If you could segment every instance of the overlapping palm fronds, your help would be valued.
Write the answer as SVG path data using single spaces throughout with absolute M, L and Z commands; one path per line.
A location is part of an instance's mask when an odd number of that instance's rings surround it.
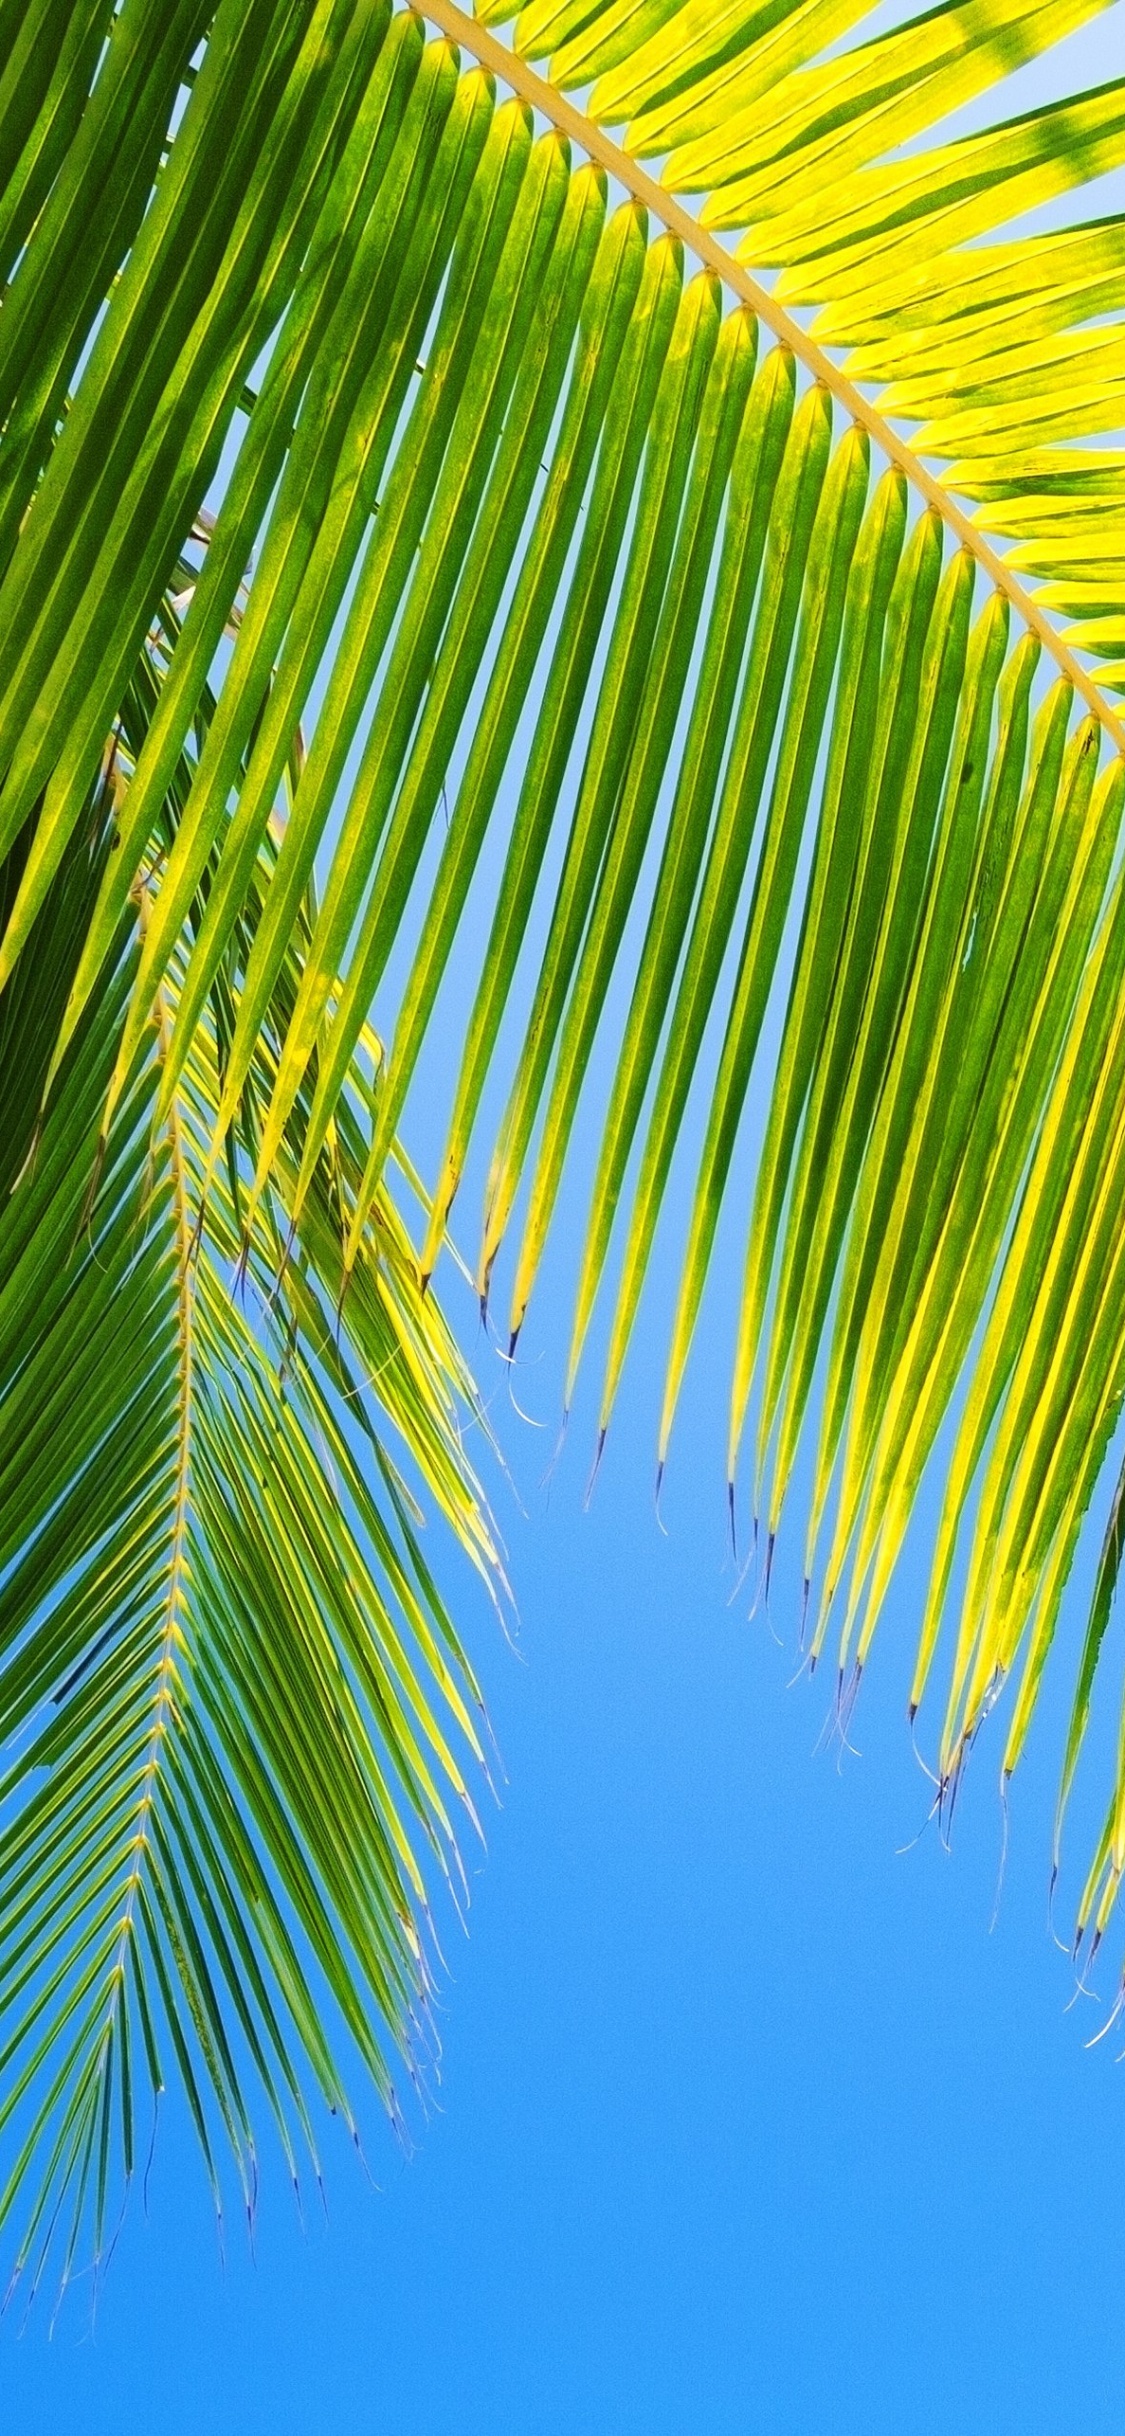
M 815 1441 L 807 1549 L 815 1653 L 834 1630 L 842 1685 L 861 1669 L 942 1424 L 957 1415 L 913 1696 L 921 1700 L 963 1550 L 939 1768 L 943 1801 L 1004 1681 L 1021 1670 L 1002 1764 L 1015 1765 L 1125 1386 L 1125 921 L 1121 871 L 1125 666 L 1125 221 L 1059 222 L 1059 199 L 1125 162 L 1125 79 L 965 131 L 954 115 L 1096 16 L 1102 0 L 960 0 L 874 33 L 858 0 L 531 0 L 505 40 L 443 0 L 421 15 L 357 0 L 220 0 L 216 8 L 123 2 L 61 13 L 45 3 L 0 84 L 6 289 L 0 327 L 0 850 L 10 858 L 0 985 L 46 993 L 21 1123 L 43 1136 L 11 1209 L 27 1211 L 78 1069 L 92 1076 L 82 1118 L 107 1229 L 150 1162 L 153 1358 L 175 1366 L 177 1191 L 198 1241 L 200 1328 L 236 1394 L 265 1355 L 217 1283 L 240 1261 L 333 1395 L 331 1307 L 370 1370 L 374 1247 L 394 1224 L 385 1173 L 439 1006 L 462 1044 L 418 1276 L 401 1248 L 401 1325 L 438 1329 L 424 1295 L 494 1069 L 514 1044 L 477 1262 L 482 1295 L 518 1220 L 509 1327 L 515 1343 L 541 1263 L 596 1038 L 610 1049 L 565 1399 L 604 1297 L 606 1431 L 689 1108 L 703 1118 L 659 1436 L 663 1462 L 771 999 L 783 993 L 782 1036 L 738 1279 L 732 1283 L 731 1503 L 752 1410 L 751 1507 L 772 1542 L 805 1433 Z M 115 839 L 65 955 L 51 947 L 113 723 L 127 727 L 149 622 L 166 586 L 183 611 L 117 791 Z M 1063 1776 L 1069 1790 L 1099 1667 L 1120 1549 L 1118 1496 L 1084 1649 Z M 430 1405 L 431 1489 L 481 1557 L 486 1539 L 442 1409 Z M 1125 1766 L 1078 1918 L 1102 1931 L 1125 1864 Z M 272 1746 L 263 1785 L 284 1819 L 297 1797 Z M 345 1633 L 319 1580 L 301 1622 Z M 371 1009 L 383 1000 L 388 1044 L 369 1072 Z M 290 816 L 271 844 L 271 814 L 289 771 Z M 202 1484 L 191 1530 L 220 1533 Z M 81 2107 L 65 2137 L 101 2141 Z M 348 1490 L 349 1531 L 373 1531 Z
M 255 2195 L 252 2091 L 264 2094 L 296 2177 L 296 2139 L 317 2154 L 302 2078 L 352 2122 L 335 2052 L 342 2031 L 393 2106 L 392 2058 L 430 2053 L 425 1868 L 457 1869 L 453 1810 L 474 1816 L 465 1763 L 480 1762 L 479 1695 L 418 1539 L 415 1498 L 400 1469 L 404 1450 L 429 1500 L 488 1574 L 496 1556 L 457 1432 L 468 1386 L 392 1199 L 381 1188 L 344 1316 L 339 1313 L 342 1241 L 365 1143 L 364 1089 L 358 1064 L 297 1229 L 290 1225 L 284 1156 L 248 1234 L 239 1222 L 246 1145 L 309 934 L 304 901 L 242 1105 L 203 1206 L 203 1172 L 220 1086 L 223 1007 L 240 970 L 236 944 L 160 1124 L 152 1123 L 181 973 L 172 961 L 98 1163 L 97 1133 L 138 952 L 127 922 L 75 1032 L 41 1123 L 38 1104 L 51 1037 L 107 850 L 107 826 L 160 666 L 146 655 L 126 703 L 114 761 L 47 897 L 35 955 L 23 959 L 4 1000 L 6 1195 L 0 1222 L 0 1708 L 6 1761 L 0 1785 L 0 2047 L 10 2166 L 0 2216 L 25 2203 L 16 2267 L 37 2279 L 57 2230 L 67 2272 L 84 2237 L 101 2259 L 170 2067 L 185 2087 L 219 2201 L 216 2129 L 233 2144 L 247 2206 Z M 138 879 L 141 939 L 152 874 Z M 276 847 L 268 840 L 257 879 L 267 883 Z

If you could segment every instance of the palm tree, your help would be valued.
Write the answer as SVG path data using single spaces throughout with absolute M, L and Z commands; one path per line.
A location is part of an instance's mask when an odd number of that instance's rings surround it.
M 1103 0 L 960 0 L 872 32 L 857 0 L 529 0 L 508 35 L 439 0 L 147 0 L 0 0 L 0 1025 L 0 1733 L 0 2039 L 19 2271 L 104 2244 L 166 2073 L 183 2085 L 214 2181 L 224 2136 L 252 2197 L 255 2089 L 294 2160 L 312 2088 L 347 2109 L 334 2047 L 344 2035 L 393 2105 L 392 2056 L 425 2047 L 430 1967 L 424 1869 L 457 1870 L 452 1822 L 483 1756 L 478 1692 L 416 1532 L 422 1503 L 496 1587 L 497 1545 L 463 1442 L 476 1394 L 429 1284 L 491 1077 L 508 1073 L 475 1272 L 482 1301 L 519 1211 L 507 1338 L 514 1349 L 542 1256 L 596 1035 L 612 1047 L 564 1396 L 605 1297 L 604 1440 L 687 1110 L 703 1112 L 657 1450 L 663 1465 L 769 1001 L 785 1010 L 740 1279 L 731 1293 L 730 1511 L 773 1543 L 802 1434 L 814 1448 L 806 1559 L 811 1661 L 832 1641 L 841 1702 L 854 1696 L 918 1493 L 943 1429 L 944 1490 L 911 1704 L 950 1635 L 937 1800 L 948 1811 L 970 1743 L 1015 1669 L 1002 1771 L 1016 1766 L 1125 1385 L 1125 586 L 1125 221 L 1041 209 L 1125 160 L 1125 80 L 931 141 L 944 120 L 1095 15 Z M 423 1182 L 400 1145 L 421 1054 L 438 1021 L 459 1048 L 444 1158 Z M 1077 1668 L 1059 1811 L 1079 1762 L 1121 1553 L 1119 1485 Z M 1075 1927 L 1099 1941 L 1125 1866 L 1125 1757 L 1117 1760 Z

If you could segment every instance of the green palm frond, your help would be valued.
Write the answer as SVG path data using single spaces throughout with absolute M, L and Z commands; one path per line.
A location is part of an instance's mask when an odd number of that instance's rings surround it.
M 446 1393 L 465 1384 L 426 1288 L 496 1072 L 506 1076 L 476 1267 L 482 1297 L 513 1234 L 512 1346 L 538 1275 L 597 1040 L 610 1053 L 564 1398 L 604 1303 L 606 1432 L 689 1111 L 701 1119 L 658 1445 L 663 1463 L 771 1003 L 782 1003 L 781 1042 L 730 1311 L 730 1482 L 773 1543 L 802 1442 L 813 1448 L 806 1563 L 816 1656 L 833 1630 L 841 1688 L 857 1681 L 942 1429 L 950 1452 L 912 1700 L 948 1640 L 941 1801 L 1008 1676 L 1018 1675 L 1002 1766 L 1016 1764 L 1125 1387 L 1125 909 L 1120 855 L 1125 768 L 1125 219 L 1066 220 L 1063 199 L 1125 164 L 1125 79 L 1004 117 L 1003 80 L 1095 18 L 1102 0 L 957 0 L 889 28 L 853 0 L 531 0 L 506 38 L 442 0 L 421 15 L 364 0 L 220 0 L 213 8 L 120 0 L 13 47 L 1 87 L 0 853 L 8 857 L 0 981 L 8 1009 L 42 1002 L 18 1099 L 23 1179 L 0 1225 L 18 1231 L 49 1185 L 51 1140 L 70 1142 L 60 1242 L 100 1179 L 72 1290 L 96 1297 L 114 1259 L 146 1312 L 128 1341 L 163 1387 L 125 1431 L 146 1527 L 106 1523 L 104 1563 L 137 1571 L 136 1679 L 180 1711 L 165 1591 L 188 1293 L 203 1367 L 187 1520 L 224 1658 L 195 1653 L 183 1732 L 206 1737 L 253 1839 L 271 1818 L 272 1893 L 313 1935 L 283 1852 L 315 1879 L 330 1982 L 348 2018 L 400 2030 L 422 1971 L 403 1926 L 420 1893 L 394 1829 L 359 1652 L 390 1645 L 371 1587 L 392 1563 L 358 1473 L 352 1390 L 397 1345 L 404 1366 L 378 1395 L 455 1532 L 487 1571 L 493 1555 Z M 292 1583 L 272 1585 L 315 1699 L 336 1663 L 350 1686 L 312 1813 L 275 1719 L 230 1690 L 251 1642 L 241 1567 L 275 1500 L 296 1537 Z M 377 1723 L 403 1772 L 394 1815 L 442 1841 L 443 1702 L 469 1731 L 450 1629 L 405 1542 L 419 1672 Z M 458 1042 L 445 1143 L 416 1264 L 387 1173 L 438 1014 Z M 210 2090 L 245 2148 L 225 2012 L 151 1891 L 147 1992 L 179 1968 Z M 110 2084 L 85 2047 L 57 2170 L 93 2191 Z M 1080 1755 L 1121 1553 L 1118 1492 L 1077 1677 L 1063 1797 Z M 192 1893 L 202 1795 L 185 1756 L 152 1867 Z M 1125 1762 L 1078 1917 L 1101 1935 L 1125 1864 Z M 115 841 L 57 950 L 93 790 L 113 783 Z M 314 1441 L 346 1482 L 332 1566 L 308 1510 Z M 123 1657 L 113 1637 L 79 1678 L 57 1731 L 61 1754 Z M 331 1877 L 333 1802 L 374 1821 L 356 1879 Z M 218 1480 L 239 1446 L 246 1520 Z M 264 2031 L 232 1945 L 232 1997 Z
M 432 2055 L 425 1870 L 458 1871 L 453 1811 L 475 1818 L 464 1766 L 481 1761 L 479 1693 L 417 1538 L 418 1510 L 397 1447 L 486 1575 L 496 1571 L 489 1529 L 459 1443 L 457 1394 L 468 1385 L 390 1196 L 381 1190 L 345 1314 L 339 1315 L 342 1239 L 363 1154 L 362 1099 L 345 1099 L 298 1231 L 290 1228 L 282 1173 L 247 1239 L 237 1216 L 243 1121 L 202 1208 L 203 1170 L 219 1093 L 218 1033 L 209 1010 L 159 1127 L 152 1121 L 180 975 L 173 965 L 117 1111 L 89 1204 L 97 1130 L 136 961 L 126 935 L 76 1029 L 41 1127 L 32 1054 L 43 1016 L 38 981 L 71 971 L 99 870 L 84 836 L 53 886 L 36 939 L 5 997 L 4 1080 L 30 1079 L 10 1141 L 25 1161 L 0 1217 L 0 1806 L 0 2048 L 10 2164 L 0 2219 L 24 2203 L 15 2270 L 37 2280 L 56 2234 L 68 2272 L 83 2237 L 101 2259 L 169 2068 L 185 2089 L 220 2204 L 216 2132 L 228 2137 L 251 2208 L 257 2173 L 250 2099 L 263 2094 L 296 2179 L 298 2140 L 317 2158 L 304 2081 L 353 2123 L 335 2051 L 342 2031 L 393 2108 L 392 2058 Z M 299 973 L 309 914 L 302 906 L 275 1012 Z M 268 1025 L 246 1103 L 270 1070 Z M 94 813 L 104 840 L 104 788 Z

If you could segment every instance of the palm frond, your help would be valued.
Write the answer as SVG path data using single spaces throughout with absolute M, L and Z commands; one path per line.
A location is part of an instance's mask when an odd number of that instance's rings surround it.
M 7 1007 L 41 986 L 48 1054 L 12 1091 L 32 1160 L 3 1220 L 16 1245 L 62 1138 L 97 1191 L 98 1262 L 142 1258 L 160 1447 L 128 1436 L 151 1534 L 107 1527 L 106 1564 L 170 1566 L 190 1213 L 192 1322 L 213 1387 L 195 1400 L 192 1520 L 224 1656 L 195 1656 L 183 1717 L 271 1852 L 279 1904 L 315 1880 L 329 1979 L 346 2014 L 400 2028 L 420 1971 L 394 1927 L 418 1895 L 378 1780 L 357 1650 L 387 1641 L 362 1565 L 389 1566 L 342 1412 L 395 1346 L 403 1360 L 382 1397 L 456 1533 L 486 1566 L 492 1551 L 438 1383 L 457 1369 L 425 1290 L 495 1071 L 510 1058 L 476 1268 L 482 1296 L 514 1230 L 510 1340 L 524 1325 L 598 1040 L 611 1049 L 565 1395 L 605 1301 L 605 1436 L 690 1108 L 702 1117 L 659 1439 L 664 1461 L 771 1002 L 782 1002 L 781 1045 L 734 1291 L 729 1485 L 774 1540 L 802 1441 L 814 1446 L 806 1563 L 817 1656 L 836 1615 L 841 1686 L 861 1671 L 942 1425 L 956 1416 L 913 1698 L 934 1664 L 959 1550 L 968 1556 L 939 1751 L 943 1804 L 1006 1677 L 1022 1669 L 1002 1765 L 1018 1757 L 1125 1385 L 1121 1163 L 1125 565 L 1123 222 L 1019 225 L 1125 161 L 1125 82 L 964 131 L 955 114 L 1094 17 L 1100 0 L 958 0 L 888 29 L 853 0 L 531 0 L 507 45 L 445 0 L 420 16 L 345 0 L 222 0 L 210 11 L 125 0 L 10 68 L 7 290 L 0 319 L 0 851 L 9 855 L 0 976 Z M 289 1528 L 293 1579 L 270 1584 L 315 1706 L 337 1663 L 350 1689 L 315 1798 L 247 1666 L 246 1549 Z M 210 2087 L 245 2150 L 240 2102 L 167 1873 L 187 1889 L 205 1800 L 186 1757 L 193 1825 L 172 1794 L 142 1928 L 157 1972 L 185 1988 Z M 468 973 L 444 1151 L 417 1267 L 385 1178 L 453 967 Z M 180 1710 L 179 1643 L 139 1572 L 135 1679 L 115 1638 L 75 1688 L 59 1753 L 95 1698 Z M 65 967 L 44 953 L 113 731 L 116 836 Z M 446 1729 L 399 1687 L 381 1730 L 412 1737 L 401 1799 L 440 1841 Z M 1063 1790 L 1081 1751 L 1120 1556 L 1118 1495 L 1078 1674 Z M 1125 1764 L 1079 1914 L 1100 1935 L 1125 1864 Z M 89 2081 L 69 2083 L 59 2168 L 86 2192 L 102 2136 Z M 347 1486 L 331 1565 L 307 1501 L 317 1431 Z M 411 1553 L 400 1558 L 426 1675 L 452 1645 Z M 242 1448 L 245 1526 L 217 1483 Z M 159 685 L 144 642 L 166 592 Z M 251 1325 L 227 1282 L 241 1265 L 256 1297 Z
M 464 1766 L 481 1760 L 479 1692 L 417 1538 L 418 1509 L 395 1445 L 484 1573 L 496 1570 L 489 1528 L 459 1442 L 458 1393 L 467 1383 L 390 1195 L 381 1191 L 345 1315 L 338 1315 L 343 1235 L 363 1154 L 362 1102 L 342 1101 L 332 1144 L 294 1232 L 280 1176 L 248 1242 L 240 1232 L 237 1193 L 245 1124 L 201 1205 L 221 1064 L 213 1016 L 199 1026 L 162 1125 L 152 1121 L 179 978 L 173 967 L 110 1131 L 93 1203 L 88 1202 L 96 1134 L 136 962 L 127 931 L 76 1031 L 40 1125 L 33 1052 L 46 978 L 61 1005 L 99 873 L 86 844 L 67 859 L 6 1000 L 5 1081 L 23 1075 L 23 1168 L 0 1216 L 0 1922 L 1 2119 L 11 2160 L 0 2219 L 24 2203 L 15 2270 L 36 2284 L 55 2237 L 67 2275 L 85 2238 L 101 2262 L 169 2069 L 184 2087 L 220 2203 L 219 2135 L 233 2147 L 249 2208 L 257 2185 L 252 2093 L 264 2095 L 296 2179 L 298 2142 L 319 2169 L 305 2083 L 353 2123 L 335 2052 L 342 2030 L 393 2110 L 396 2051 L 413 2073 L 432 2047 L 426 1873 L 458 1871 L 454 1810 L 476 1819 Z M 302 906 L 278 1003 L 299 974 L 308 913 Z M 251 1090 L 269 1066 L 268 1026 Z

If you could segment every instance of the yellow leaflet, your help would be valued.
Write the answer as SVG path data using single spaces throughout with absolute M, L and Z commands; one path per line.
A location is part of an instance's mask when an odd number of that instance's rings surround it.
M 1063 629 L 1063 639 L 1071 645 L 1101 657 L 1115 659 L 1125 648 L 1125 613 L 1119 612 L 1111 617 L 1086 619 Z
M 1031 342 L 980 353 L 957 381 L 949 377 L 949 366 L 927 378 L 909 376 L 890 385 L 879 398 L 882 411 L 916 416 L 960 397 L 984 405 L 1046 394 L 1055 400 L 1078 375 L 1084 381 L 1118 385 L 1125 403 L 1125 330 L 1097 328 L 1068 332 L 1049 343 L 1042 335 Z
M 955 458 L 963 453 L 971 454 L 975 441 L 988 448 L 1005 438 L 1010 447 L 1076 431 L 1091 436 L 1118 428 L 1125 402 L 1120 384 L 1094 384 L 1065 390 L 1059 396 L 1028 400 L 1021 411 L 1006 415 L 1000 406 L 965 411 L 920 427 L 913 438 L 919 454 Z
M 772 209 L 784 208 L 784 194 L 791 185 L 799 191 L 817 159 L 832 166 L 833 182 L 853 168 L 901 145 L 1051 43 L 1060 33 L 1060 9 L 1052 4 L 1028 9 L 1027 0 L 964 0 L 960 8 L 949 7 L 899 29 L 880 40 L 789 76 L 752 106 L 730 113 L 707 136 L 674 149 L 664 171 L 665 183 L 678 190 L 699 191 L 740 177 L 764 185 L 770 163 L 783 163 L 775 178 Z M 1107 0 L 1067 0 L 1066 17 L 1074 25 L 1105 4 Z
M 945 477 L 950 487 L 977 501 L 1028 499 L 1045 488 L 1061 503 L 1071 496 L 1092 503 L 1116 495 L 1125 485 L 1125 453 L 1106 449 L 1057 449 L 1041 447 L 1016 457 L 1009 454 L 953 466 Z M 987 521 L 983 511 L 974 521 Z M 1018 512 L 1014 506 L 1004 512 Z
M 1048 236 L 953 250 L 914 266 L 904 276 L 896 295 L 884 294 L 877 305 L 861 292 L 850 304 L 843 298 L 821 310 L 812 327 L 824 343 L 850 343 L 862 357 L 885 349 L 897 363 L 901 344 L 914 331 L 937 347 L 944 332 L 957 345 L 959 323 L 964 319 L 971 328 L 990 323 L 1009 311 L 1020 312 L 1033 297 L 1037 316 L 1048 299 L 1105 293 L 1104 310 L 1112 310 L 1125 284 L 1125 218 L 1068 228 Z
M 775 291 L 781 301 L 817 301 L 833 293 L 836 281 L 867 282 L 869 306 L 879 299 L 877 262 L 890 253 L 889 273 L 897 280 L 904 268 L 930 260 L 935 250 L 957 244 L 1120 165 L 1125 158 L 1125 83 L 1125 79 L 1101 92 L 900 162 L 857 172 L 834 199 L 830 244 L 819 193 L 791 212 L 763 219 L 738 246 L 739 258 L 784 266 Z M 736 227 L 748 218 L 736 189 L 700 214 L 705 225 Z
M 621 108 L 608 80 L 594 87 L 590 108 L 598 119 L 631 116 L 625 139 L 628 149 L 639 156 L 661 154 L 718 126 L 736 108 L 745 107 L 863 19 L 863 0 L 806 0 L 798 8 L 775 12 L 780 22 L 764 26 L 755 41 L 721 58 L 708 71 L 688 73 L 688 63 L 670 52 L 661 72 Z
M 973 520 L 992 533 L 1014 537 L 1029 531 L 1037 537 L 1029 541 L 1016 541 L 1016 546 L 1005 552 L 1006 562 L 1017 568 L 1039 569 L 1045 552 L 1054 564 L 1087 564 L 1091 540 L 1100 541 L 1100 558 L 1125 558 L 1125 527 L 1111 535 L 1111 529 L 1125 517 L 1125 491 L 1120 498 L 1103 503 L 1080 496 L 1058 502 L 1039 498 L 1026 502 L 998 503 L 992 510 L 975 510 Z

